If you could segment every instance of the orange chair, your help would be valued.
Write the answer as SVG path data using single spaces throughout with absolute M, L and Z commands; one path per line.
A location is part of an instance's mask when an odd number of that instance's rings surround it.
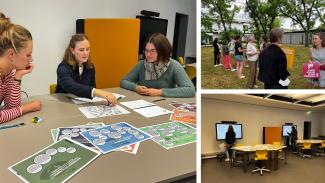
M 267 150 L 256 150 L 255 156 L 255 160 L 258 161 L 259 166 L 255 168 L 252 172 L 260 172 L 261 177 L 263 175 L 263 171 L 270 172 L 270 170 L 265 168 L 266 167 L 262 166 L 262 161 L 264 161 L 268 160 L 267 154 L 268 154 Z
M 303 150 L 303 158 L 308 157 L 308 158 L 312 158 L 311 151 L 311 143 L 303 143 L 302 152 Z M 305 153 L 310 153 L 308 154 Z

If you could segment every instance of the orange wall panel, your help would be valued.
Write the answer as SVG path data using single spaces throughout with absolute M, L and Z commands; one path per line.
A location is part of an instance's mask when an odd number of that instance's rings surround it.
M 280 142 L 281 144 L 282 140 L 282 128 L 280 127 L 265 127 L 265 143 L 268 144 L 272 144 L 274 142 Z
M 138 61 L 138 57 L 140 25 L 140 19 L 85 19 L 84 26 L 85 33 L 88 37 L 90 42 L 90 54 L 92 61 L 95 65 L 96 73 L 96 82 L 97 88 L 119 87 L 120 80 L 136 65 Z

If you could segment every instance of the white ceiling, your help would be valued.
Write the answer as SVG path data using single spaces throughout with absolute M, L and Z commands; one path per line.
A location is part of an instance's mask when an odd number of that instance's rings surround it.
M 277 94 L 275 95 L 283 96 L 289 98 L 291 98 L 299 100 L 305 100 L 305 101 L 314 103 L 325 100 L 325 94 Z
M 304 105 L 299 104 L 280 101 L 267 98 L 258 97 L 250 95 L 244 94 L 202 94 L 202 98 L 213 99 L 228 101 L 243 103 L 258 105 L 265 106 L 296 110 L 311 111 L 325 111 L 325 104 L 320 106 L 312 107 Z M 318 95 L 314 94 L 275 94 L 285 97 L 292 98 L 300 100 L 302 99 L 306 99 L 306 101 L 312 102 L 316 102 L 321 100 L 325 100 L 325 94 Z

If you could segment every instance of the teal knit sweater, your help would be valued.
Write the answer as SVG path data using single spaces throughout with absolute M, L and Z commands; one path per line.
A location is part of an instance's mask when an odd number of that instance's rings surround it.
M 170 59 L 170 64 L 168 68 L 164 74 L 157 80 L 145 80 L 145 71 L 144 60 L 139 61 L 137 65 L 133 69 L 120 83 L 120 86 L 123 88 L 134 91 L 137 85 L 141 85 L 150 88 L 162 89 L 162 96 L 165 97 L 180 97 L 178 98 L 185 97 L 183 98 L 190 97 L 195 97 L 195 89 L 193 83 L 191 82 L 184 69 L 176 60 Z

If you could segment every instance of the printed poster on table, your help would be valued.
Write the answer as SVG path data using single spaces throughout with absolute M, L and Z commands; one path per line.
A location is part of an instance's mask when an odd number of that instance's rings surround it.
M 172 115 L 171 113 L 170 120 L 173 121 L 183 122 L 185 123 L 196 124 L 196 114 L 195 112 L 191 112 L 175 109 L 174 108 Z
M 120 122 L 113 124 L 109 125 L 95 129 L 90 130 L 83 132 L 81 132 L 81 136 L 82 135 L 98 149 L 103 153 L 108 153 L 112 151 L 117 150 L 125 146 L 126 146 L 147 140 L 151 138 L 151 136 L 144 132 L 140 130 L 125 122 Z
M 80 134 L 80 132 L 86 131 L 95 128 L 89 127 L 91 128 L 87 127 L 80 128 L 78 127 L 60 127 L 59 129 L 58 127 L 58 132 L 56 140 L 57 141 L 62 139 L 65 138 L 71 139 L 80 143 L 88 147 L 94 147 L 91 143 Z
M 67 128 L 79 128 L 79 131 L 85 131 L 82 129 L 87 128 L 97 128 L 102 126 L 106 126 L 105 125 L 104 123 L 94 123 L 90 122 L 84 125 L 80 125 L 76 126 L 66 127 Z M 59 129 L 60 128 L 54 128 L 56 129 L 51 129 L 51 133 L 53 141 L 56 142 L 58 137 Z
M 177 147 L 196 142 L 196 129 L 190 126 L 183 123 L 177 122 L 168 122 L 166 123 L 150 126 L 139 128 L 154 137 L 151 139 L 166 149 L 174 148 Z
M 94 160 L 99 156 L 100 152 L 96 151 L 70 139 L 62 139 L 54 143 L 38 152 L 15 164 L 7 168 L 24 182 L 51 183 L 56 183 L 65 182 Z
M 196 112 L 196 103 L 192 102 L 193 103 L 175 103 L 169 104 L 172 106 L 180 110 L 182 110 L 192 112 Z
M 110 116 L 115 115 L 125 114 L 129 114 L 130 112 L 118 105 L 114 106 L 100 105 L 96 105 L 98 106 L 94 106 L 80 107 L 79 110 L 88 118 L 97 118 Z
M 140 143 L 136 143 L 134 144 L 130 144 L 132 145 L 125 146 L 115 151 L 120 151 L 129 153 L 134 154 L 136 154 L 138 150 Z

